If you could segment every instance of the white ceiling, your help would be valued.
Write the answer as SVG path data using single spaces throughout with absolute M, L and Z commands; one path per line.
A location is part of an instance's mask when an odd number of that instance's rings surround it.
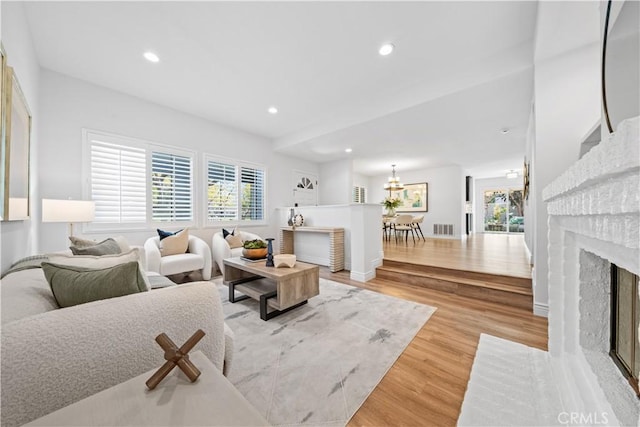
M 39 61 L 43 67 L 266 137 L 281 151 L 320 163 L 352 156 L 356 172 L 371 175 L 387 173 L 392 162 L 403 170 L 454 164 L 495 176 L 510 168 L 521 168 L 533 83 L 533 40 L 537 2 L 472 2 L 28 2 L 25 6 Z M 378 56 L 377 49 L 384 41 L 396 44 L 396 51 L 388 57 Z M 153 65 L 141 57 L 145 50 L 155 51 L 162 61 Z M 275 117 L 265 111 L 272 104 L 281 111 Z M 348 145 L 355 150 L 350 156 L 343 152 Z M 499 132 L 504 126 L 512 130 L 505 136 Z

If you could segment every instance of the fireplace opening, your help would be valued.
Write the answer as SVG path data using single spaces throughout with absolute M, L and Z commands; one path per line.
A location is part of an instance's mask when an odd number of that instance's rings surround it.
M 638 294 L 639 281 L 638 276 L 612 263 L 611 270 L 611 348 L 610 354 L 615 363 L 629 382 L 636 394 L 640 399 L 640 391 L 638 381 L 640 374 L 640 343 L 638 333 L 640 322 L 640 298 Z

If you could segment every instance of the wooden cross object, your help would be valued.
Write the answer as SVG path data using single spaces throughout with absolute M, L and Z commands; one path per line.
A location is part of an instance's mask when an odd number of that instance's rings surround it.
M 166 361 L 163 366 L 158 369 L 146 383 L 147 387 L 152 390 L 177 366 L 184 372 L 191 382 L 195 382 L 201 373 L 198 369 L 189 359 L 188 353 L 204 336 L 206 333 L 199 328 L 179 349 L 170 338 L 164 332 L 157 336 L 155 340 L 165 352 L 164 357 Z

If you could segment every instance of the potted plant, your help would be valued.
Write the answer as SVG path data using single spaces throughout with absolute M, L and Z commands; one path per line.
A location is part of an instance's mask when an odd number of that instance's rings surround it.
M 265 241 L 258 239 L 253 240 L 248 240 L 243 243 L 243 257 L 250 259 L 262 259 L 266 257 L 268 252 L 267 245 Z
M 401 205 L 402 203 L 401 199 L 397 197 L 393 198 L 394 197 L 386 197 L 383 201 L 382 203 L 386 209 L 387 211 L 387 216 L 395 216 L 395 209 Z

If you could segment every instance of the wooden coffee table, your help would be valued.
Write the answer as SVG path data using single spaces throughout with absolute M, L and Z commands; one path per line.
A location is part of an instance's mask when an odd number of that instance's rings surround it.
M 319 266 L 296 261 L 294 268 L 278 268 L 265 266 L 265 261 L 255 262 L 248 262 L 237 257 L 224 260 L 225 267 L 224 282 L 229 288 L 229 301 L 233 303 L 249 298 L 260 301 L 260 318 L 265 321 L 296 308 L 307 303 L 308 299 L 319 294 Z M 235 297 L 235 290 L 245 294 L 240 297 Z

